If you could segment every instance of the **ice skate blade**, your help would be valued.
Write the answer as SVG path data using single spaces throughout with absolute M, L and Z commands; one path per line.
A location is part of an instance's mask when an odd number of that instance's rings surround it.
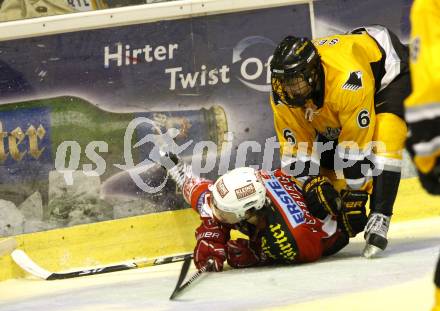
M 382 249 L 376 246 L 370 244 L 366 244 L 365 249 L 364 247 L 363 254 L 362 252 L 363 257 L 370 259 L 375 257 L 376 255 L 382 251 L 383 251 Z

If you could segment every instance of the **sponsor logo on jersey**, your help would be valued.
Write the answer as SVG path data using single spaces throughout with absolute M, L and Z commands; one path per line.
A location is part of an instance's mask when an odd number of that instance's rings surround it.
M 265 187 L 269 192 L 275 204 L 280 207 L 286 216 L 291 226 L 294 228 L 301 224 L 305 222 L 305 217 L 303 212 L 301 208 L 297 203 L 276 178 L 277 177 L 272 176 L 270 180 L 265 180 Z
M 261 239 L 262 244 L 261 245 L 261 246 L 263 253 L 265 256 L 275 260 L 278 258 L 271 252 L 271 248 L 268 242 L 266 237 L 263 236 Z
M 216 188 L 221 197 L 224 198 L 227 194 L 229 192 L 224 183 L 223 179 L 221 178 L 217 184 L 216 183 Z
M 294 249 L 292 244 L 290 243 L 286 233 L 282 229 L 282 228 L 281 224 L 277 223 L 278 224 L 270 224 L 269 227 L 271 233 L 274 239 L 274 244 L 278 246 L 279 250 L 278 249 L 278 253 L 282 258 L 287 261 L 293 261 L 297 255 Z
M 340 128 L 335 128 L 327 127 L 325 131 L 322 133 L 321 134 L 326 138 L 329 140 L 335 140 L 339 137 L 341 130 Z
M 293 262 L 297 256 L 296 247 L 294 241 L 290 240 L 284 230 L 282 230 L 282 225 L 278 223 L 274 223 L 269 225 L 269 237 L 263 236 L 261 240 L 261 247 L 264 255 L 269 258 L 276 260 L 278 259 L 282 259 L 287 262 Z
M 256 193 L 256 192 L 255 188 L 253 184 L 249 184 L 245 186 L 237 189 L 235 191 L 237 199 L 240 200 L 250 196 Z
M 362 72 L 360 71 L 353 71 L 355 72 L 350 72 L 349 76 L 347 80 L 342 87 L 342 89 L 344 89 L 353 91 L 360 90 L 358 89 L 362 88 Z

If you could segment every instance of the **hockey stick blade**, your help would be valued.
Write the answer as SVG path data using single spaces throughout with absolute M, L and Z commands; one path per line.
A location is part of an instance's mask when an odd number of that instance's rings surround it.
M 11 254 L 11 256 L 15 263 L 27 272 L 33 275 L 43 279 L 47 279 L 52 273 L 46 270 L 39 266 L 28 257 L 26 253 L 19 249 L 15 249 Z
M 183 285 L 181 285 L 189 269 L 189 264 L 190 266 L 191 259 L 189 258 L 190 259 L 185 259 L 185 261 L 182 267 L 176 287 L 171 295 L 169 299 L 172 300 L 182 293 L 184 289 L 188 287 L 204 273 L 210 269 L 214 263 L 215 262 L 211 259 L 208 260 L 207 264 L 194 273 Z
M 8 238 L 0 240 L 0 257 L 10 253 L 17 247 L 17 241 L 13 238 Z
M 174 290 L 171 295 L 169 299 L 172 300 L 178 294 L 179 290 L 179 289 L 185 278 L 189 270 L 189 269 L 191 262 L 191 257 L 187 256 L 184 260 L 177 283 Z
M 87 269 L 61 273 L 51 272 L 46 270 L 35 263 L 24 251 L 18 249 L 13 251 L 11 255 L 15 263 L 30 274 L 45 280 L 56 280 L 72 278 L 113 272 L 157 265 L 174 262 L 182 260 L 184 255 L 182 254 L 171 256 L 161 257 L 153 259 L 145 259 L 134 262 L 129 262 L 129 263 L 106 266 L 98 268 Z

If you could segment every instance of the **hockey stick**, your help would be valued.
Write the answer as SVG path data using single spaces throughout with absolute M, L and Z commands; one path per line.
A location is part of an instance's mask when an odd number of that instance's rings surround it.
M 5 238 L 7 239 L 0 240 L 0 257 L 2 256 L 10 253 L 17 247 L 17 243 L 15 239 L 13 238 Z
M 180 273 L 178 281 L 174 290 L 169 299 L 172 300 L 183 292 L 184 289 L 188 287 L 196 280 L 205 272 L 211 268 L 214 262 L 212 259 L 209 259 L 206 265 L 201 268 L 197 271 L 182 285 L 181 285 L 189 269 L 189 268 L 191 261 L 191 257 L 186 257 Z
M 177 293 L 187 274 L 188 273 L 191 261 L 191 258 L 185 258 L 179 276 L 178 280 L 173 292 L 170 297 L 169 299 L 172 300 L 175 296 Z
M 19 249 L 15 249 L 11 255 L 16 264 L 29 273 L 42 279 L 49 280 L 55 280 L 79 277 L 90 275 L 100 274 L 144 267 L 164 264 L 181 261 L 187 256 L 191 257 L 191 254 L 182 254 L 160 257 L 152 259 L 143 259 L 138 261 L 130 262 L 122 264 L 106 266 L 98 268 L 87 269 L 61 273 L 51 272 L 46 270 L 38 265 L 23 251 Z

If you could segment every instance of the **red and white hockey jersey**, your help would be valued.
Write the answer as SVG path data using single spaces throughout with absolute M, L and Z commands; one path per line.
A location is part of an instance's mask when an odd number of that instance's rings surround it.
M 290 263 L 315 261 L 323 256 L 337 251 L 347 244 L 348 240 L 337 226 L 337 222 L 329 216 L 323 221 L 311 215 L 308 210 L 300 188 L 287 176 L 283 174 L 279 169 L 270 174 L 263 171 L 259 172 L 266 189 L 266 194 L 271 201 L 263 209 L 265 224 L 261 229 L 245 221 L 236 225 L 222 224 L 214 217 L 210 206 L 211 200 L 211 192 L 208 187 L 214 183 L 209 180 L 197 178 L 187 179 L 184 185 L 183 192 L 185 199 L 199 214 L 202 221 L 211 224 L 216 221 L 228 238 L 232 229 L 236 229 L 247 235 L 251 241 L 256 242 L 260 256 L 264 262 Z M 346 242 L 341 243 L 341 238 Z

